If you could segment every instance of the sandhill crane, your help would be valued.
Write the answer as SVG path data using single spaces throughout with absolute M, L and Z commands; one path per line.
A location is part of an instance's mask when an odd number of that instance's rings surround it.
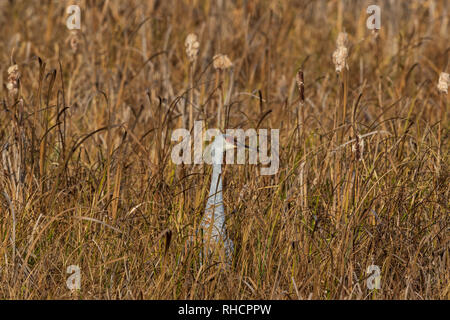
M 225 212 L 223 203 L 222 186 L 222 165 L 224 152 L 229 149 L 235 148 L 234 138 L 223 134 L 215 136 L 215 140 L 210 144 L 205 152 L 206 157 L 211 157 L 211 161 L 213 168 L 210 189 L 205 210 L 204 215 L 200 224 L 204 232 L 205 248 L 207 253 L 211 252 L 212 248 L 210 246 L 218 245 L 219 247 L 224 249 L 225 255 L 228 259 L 230 257 L 233 251 L 233 241 L 227 237 L 225 225 Z

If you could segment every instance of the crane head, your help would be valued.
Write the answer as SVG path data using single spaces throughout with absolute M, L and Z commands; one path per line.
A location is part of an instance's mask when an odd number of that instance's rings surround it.
M 223 153 L 230 149 L 236 148 L 236 144 L 233 137 L 224 134 L 216 135 L 213 142 L 208 145 L 205 149 L 204 154 L 204 158 L 207 163 L 214 163 L 218 162 L 221 163 Z

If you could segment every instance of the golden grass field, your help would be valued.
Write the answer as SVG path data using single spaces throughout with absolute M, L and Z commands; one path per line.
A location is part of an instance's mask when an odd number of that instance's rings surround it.
M 449 216 L 449 145 L 448 94 L 437 89 L 440 72 L 449 72 L 449 35 L 450 2 L 443 0 L 405 1 L 259 1 L 247 0 L 149 1 L 127 0 L 32 1 L 0 0 L 0 299 L 448 299 L 450 295 Z M 230 266 L 218 257 L 199 263 L 199 246 L 188 244 L 204 213 L 211 171 L 211 165 L 175 165 L 171 160 L 171 132 L 197 119 L 207 127 L 216 128 L 219 114 L 222 127 L 280 129 L 280 168 L 275 175 L 261 176 L 259 164 L 224 165 L 224 199 L 228 233 L 236 246 Z M 344 31 L 348 34 L 346 67 L 337 73 L 332 59 L 339 33 Z M 376 33 L 366 27 L 367 7 L 373 3 L 381 6 L 381 29 Z M 81 7 L 81 30 L 68 31 L 66 8 L 74 3 Z M 80 266 L 81 290 L 69 290 L 66 284 L 70 265 Z M 185 39 L 191 33 L 198 35 L 198 55 L 193 63 L 186 54 Z M 368 266 L 377 265 L 381 270 L 380 289 L 368 289 Z M 225 70 L 214 69 L 213 56 L 226 54 L 234 66 Z M 304 75 L 304 101 L 299 93 L 295 77 L 301 68 Z

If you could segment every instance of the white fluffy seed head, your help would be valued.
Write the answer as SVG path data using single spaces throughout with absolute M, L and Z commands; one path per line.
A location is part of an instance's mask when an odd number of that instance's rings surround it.
M 231 61 L 228 57 L 227 55 L 219 54 L 218 54 L 213 57 L 213 65 L 216 70 L 224 70 L 229 68 L 233 65 Z
M 448 94 L 448 88 L 450 81 L 450 75 L 449 73 L 441 72 L 440 75 L 437 87 L 439 91 L 439 92 Z
M 20 73 L 19 72 L 19 68 L 17 64 L 10 66 L 7 71 L 9 77 L 10 76 L 16 74 Z
M 11 95 L 16 95 L 18 94 L 19 86 L 19 81 L 20 75 L 19 68 L 17 64 L 10 66 L 7 71 L 8 75 L 8 80 L 6 85 L 8 90 Z
M 347 47 L 348 41 L 348 34 L 344 32 L 340 32 L 336 40 L 337 48 L 334 52 L 332 58 L 333 58 L 333 62 L 335 66 L 336 72 L 339 73 L 344 69 L 344 67 L 348 68 L 347 63 L 348 51 Z
M 194 62 L 197 58 L 200 45 L 197 35 L 193 33 L 191 33 L 186 37 L 185 42 L 186 53 L 188 58 L 190 62 Z
M 345 47 L 341 46 L 336 49 L 333 54 L 333 62 L 335 66 L 336 72 L 339 73 L 345 68 L 343 67 L 347 67 L 347 62 L 346 62 L 348 55 L 348 49 Z

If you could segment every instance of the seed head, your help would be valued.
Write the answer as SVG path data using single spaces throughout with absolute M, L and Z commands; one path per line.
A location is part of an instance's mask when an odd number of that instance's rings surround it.
M 15 96 L 18 94 L 19 88 L 19 83 L 20 75 L 19 68 L 17 64 L 10 66 L 7 71 L 8 75 L 7 88 L 8 90 L 10 95 Z
M 186 53 L 190 62 L 192 62 L 196 61 L 198 54 L 200 43 L 199 43 L 197 35 L 193 33 L 191 33 L 186 37 L 185 41 Z
M 300 96 L 301 103 L 302 102 L 304 102 L 304 78 L 303 71 L 301 70 L 299 70 L 296 76 L 296 82 L 299 90 Z
M 343 70 L 344 67 L 348 68 L 346 61 L 348 56 L 348 51 L 347 47 L 348 39 L 348 34 L 344 32 L 340 32 L 336 40 L 337 48 L 334 52 L 332 58 L 333 58 L 333 62 L 335 65 L 336 72 L 339 73 Z
M 439 91 L 439 92 L 448 94 L 448 88 L 450 81 L 450 76 L 448 73 L 442 72 L 441 71 L 437 87 Z
M 335 65 L 336 72 L 339 73 L 345 68 L 343 67 L 348 67 L 346 62 L 348 55 L 348 50 L 347 48 L 342 46 L 343 47 L 339 47 L 334 51 L 333 56 L 333 62 Z
M 338 35 L 336 42 L 337 47 L 347 47 L 348 41 L 348 34 L 344 32 L 340 32 Z
M 233 65 L 231 61 L 228 57 L 227 55 L 219 54 L 218 54 L 213 57 L 213 65 L 215 69 L 224 70 L 229 68 Z
M 364 140 L 358 135 L 357 134 L 355 140 L 356 140 L 352 146 L 352 152 L 355 153 L 355 158 L 359 161 L 363 160 L 362 159 L 362 155 L 364 150 Z

